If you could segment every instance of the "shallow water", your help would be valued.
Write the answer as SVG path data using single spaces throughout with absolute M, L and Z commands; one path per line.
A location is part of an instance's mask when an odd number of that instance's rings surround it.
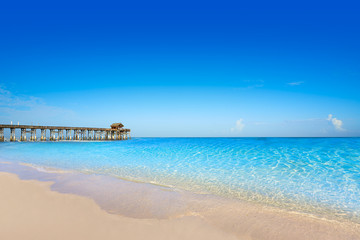
M 322 240 L 360 240 L 360 224 L 344 219 L 331 220 L 317 217 L 313 215 L 286 211 L 286 210 L 257 203 L 227 198 L 210 194 L 198 194 L 174 188 L 164 187 L 152 184 L 127 181 L 117 178 L 104 175 L 90 174 L 84 174 L 74 171 L 67 171 L 44 168 L 37 168 L 21 164 L 0 162 L 0 172 L 8 172 L 17 174 L 23 180 L 52 181 L 51 190 L 63 193 L 71 193 L 91 198 L 105 210 L 112 213 L 134 218 L 154 218 L 162 220 L 180 218 L 187 216 L 197 217 L 209 223 L 214 227 L 242 239 L 293 240 L 313 239 Z
M 129 180 L 174 187 L 196 193 L 206 193 L 234 199 L 239 199 L 311 214 L 329 217 L 344 217 L 359 223 L 360 211 L 360 138 L 136 138 L 129 141 L 99 142 L 50 142 L 0 143 L 0 158 L 5 161 L 26 163 L 39 167 L 46 167 L 112 176 Z

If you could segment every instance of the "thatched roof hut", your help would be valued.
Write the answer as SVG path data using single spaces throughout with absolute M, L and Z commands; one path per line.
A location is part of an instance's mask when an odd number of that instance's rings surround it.
M 119 129 L 125 126 L 121 123 L 114 123 L 111 125 L 111 129 Z

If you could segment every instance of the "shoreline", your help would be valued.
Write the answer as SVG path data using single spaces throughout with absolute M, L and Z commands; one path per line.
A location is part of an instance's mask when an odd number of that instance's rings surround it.
M 146 182 L 117 176 L 95 173 L 91 171 L 87 172 L 80 172 L 76 170 L 67 170 L 58 168 L 36 165 L 29 163 L 0 161 L 0 173 L 1 171 L 1 164 L 11 164 L 21 166 L 35 170 L 35 172 L 42 172 L 46 174 L 74 174 L 80 176 L 95 176 L 102 178 L 111 179 L 115 181 L 119 181 L 136 185 L 150 186 L 150 188 L 158 188 L 169 192 L 170 191 L 185 193 L 190 193 L 190 195 L 207 196 L 212 196 L 209 198 L 222 199 L 226 199 L 237 202 L 238 201 L 256 205 L 264 206 L 273 209 L 290 213 L 297 214 L 307 217 L 331 221 L 338 221 L 340 222 L 347 221 L 360 224 L 360 219 L 351 217 L 347 215 L 343 215 L 328 206 L 322 206 L 322 208 L 313 208 L 308 211 L 300 211 L 305 210 L 297 207 L 293 209 L 288 207 L 291 205 L 294 206 L 295 202 L 289 205 L 270 204 L 265 201 L 250 201 L 245 198 L 239 198 L 231 196 L 226 196 L 205 192 L 196 192 L 174 186 L 163 185 L 155 182 Z M 68 193 L 68 189 L 51 189 L 59 192 Z M 112 209 L 107 209 L 108 212 L 122 215 L 122 212 L 117 212 Z M 79 192 L 75 191 L 70 191 L 70 193 L 78 195 L 83 195 Z M 39 180 L 35 174 L 29 179 Z M 94 199 L 94 196 L 84 194 L 88 197 Z M 103 209 L 107 208 L 98 203 Z M 17 174 L 17 170 L 15 170 L 14 174 Z M 52 181 L 56 181 L 56 179 L 52 179 Z M 153 219 L 153 216 L 149 217 Z
M 238 239 L 360 239 L 360 225 L 352 222 L 342 222 L 320 218 L 295 212 L 291 212 L 260 205 L 222 199 L 215 196 L 190 194 L 185 192 L 179 192 L 169 188 L 143 183 L 136 183 L 118 179 L 113 181 L 103 177 L 93 175 L 79 176 L 79 174 L 42 172 L 29 166 L 24 166 L 16 170 L 0 168 L 1 173 L 6 172 L 11 172 L 20 176 L 21 181 L 32 181 L 42 184 L 47 184 L 47 191 L 62 195 L 78 196 L 93 202 L 102 211 L 107 210 L 107 214 L 137 221 L 163 221 L 167 222 L 178 221 L 188 221 L 183 219 L 191 218 L 200 219 L 198 224 L 210 227 L 220 234 L 224 234 L 223 239 L 234 236 Z M 119 191 L 112 195 L 102 188 L 113 187 Z M 13 164 L 2 163 L 2 165 L 12 166 L 16 168 Z M 173 230 L 178 226 L 171 226 Z M 198 234 L 196 229 L 193 234 Z M 1 184 L 7 186 L 6 182 Z M 115 212 L 114 207 L 118 207 Z M 173 239 L 177 239 L 175 235 Z

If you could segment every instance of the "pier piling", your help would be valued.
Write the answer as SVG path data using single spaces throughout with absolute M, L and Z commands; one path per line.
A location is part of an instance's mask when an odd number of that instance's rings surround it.
M 30 141 L 36 141 L 36 129 L 32 129 L 30 130 L 31 136 L 30 137 Z
M 11 128 L 10 131 L 10 141 L 16 141 L 15 128 Z
M 26 129 L 25 128 L 21 128 L 21 134 L 20 141 L 26 141 Z
M 71 130 L 69 129 L 64 130 L 66 131 L 66 140 L 71 140 Z
M 4 128 L 0 128 L 0 142 L 3 142 L 4 140 Z
M 41 135 L 40 140 L 42 141 L 46 141 L 46 130 L 45 129 L 41 129 Z

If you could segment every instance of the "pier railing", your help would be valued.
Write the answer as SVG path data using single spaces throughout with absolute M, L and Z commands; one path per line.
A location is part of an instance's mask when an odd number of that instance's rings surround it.
M 49 126 L 20 125 L 4 124 L 0 124 L 0 142 L 5 141 L 4 129 L 10 129 L 10 141 L 47 141 L 78 140 L 95 140 L 99 141 L 104 140 L 126 140 L 130 139 L 130 129 L 120 128 L 104 128 L 82 127 Z M 21 133 L 20 138 L 16 136 L 16 129 L 20 129 Z M 38 138 L 37 133 L 38 130 L 40 130 L 40 138 Z M 47 138 L 46 131 L 49 131 L 49 138 Z M 31 135 L 27 138 L 28 133 Z

